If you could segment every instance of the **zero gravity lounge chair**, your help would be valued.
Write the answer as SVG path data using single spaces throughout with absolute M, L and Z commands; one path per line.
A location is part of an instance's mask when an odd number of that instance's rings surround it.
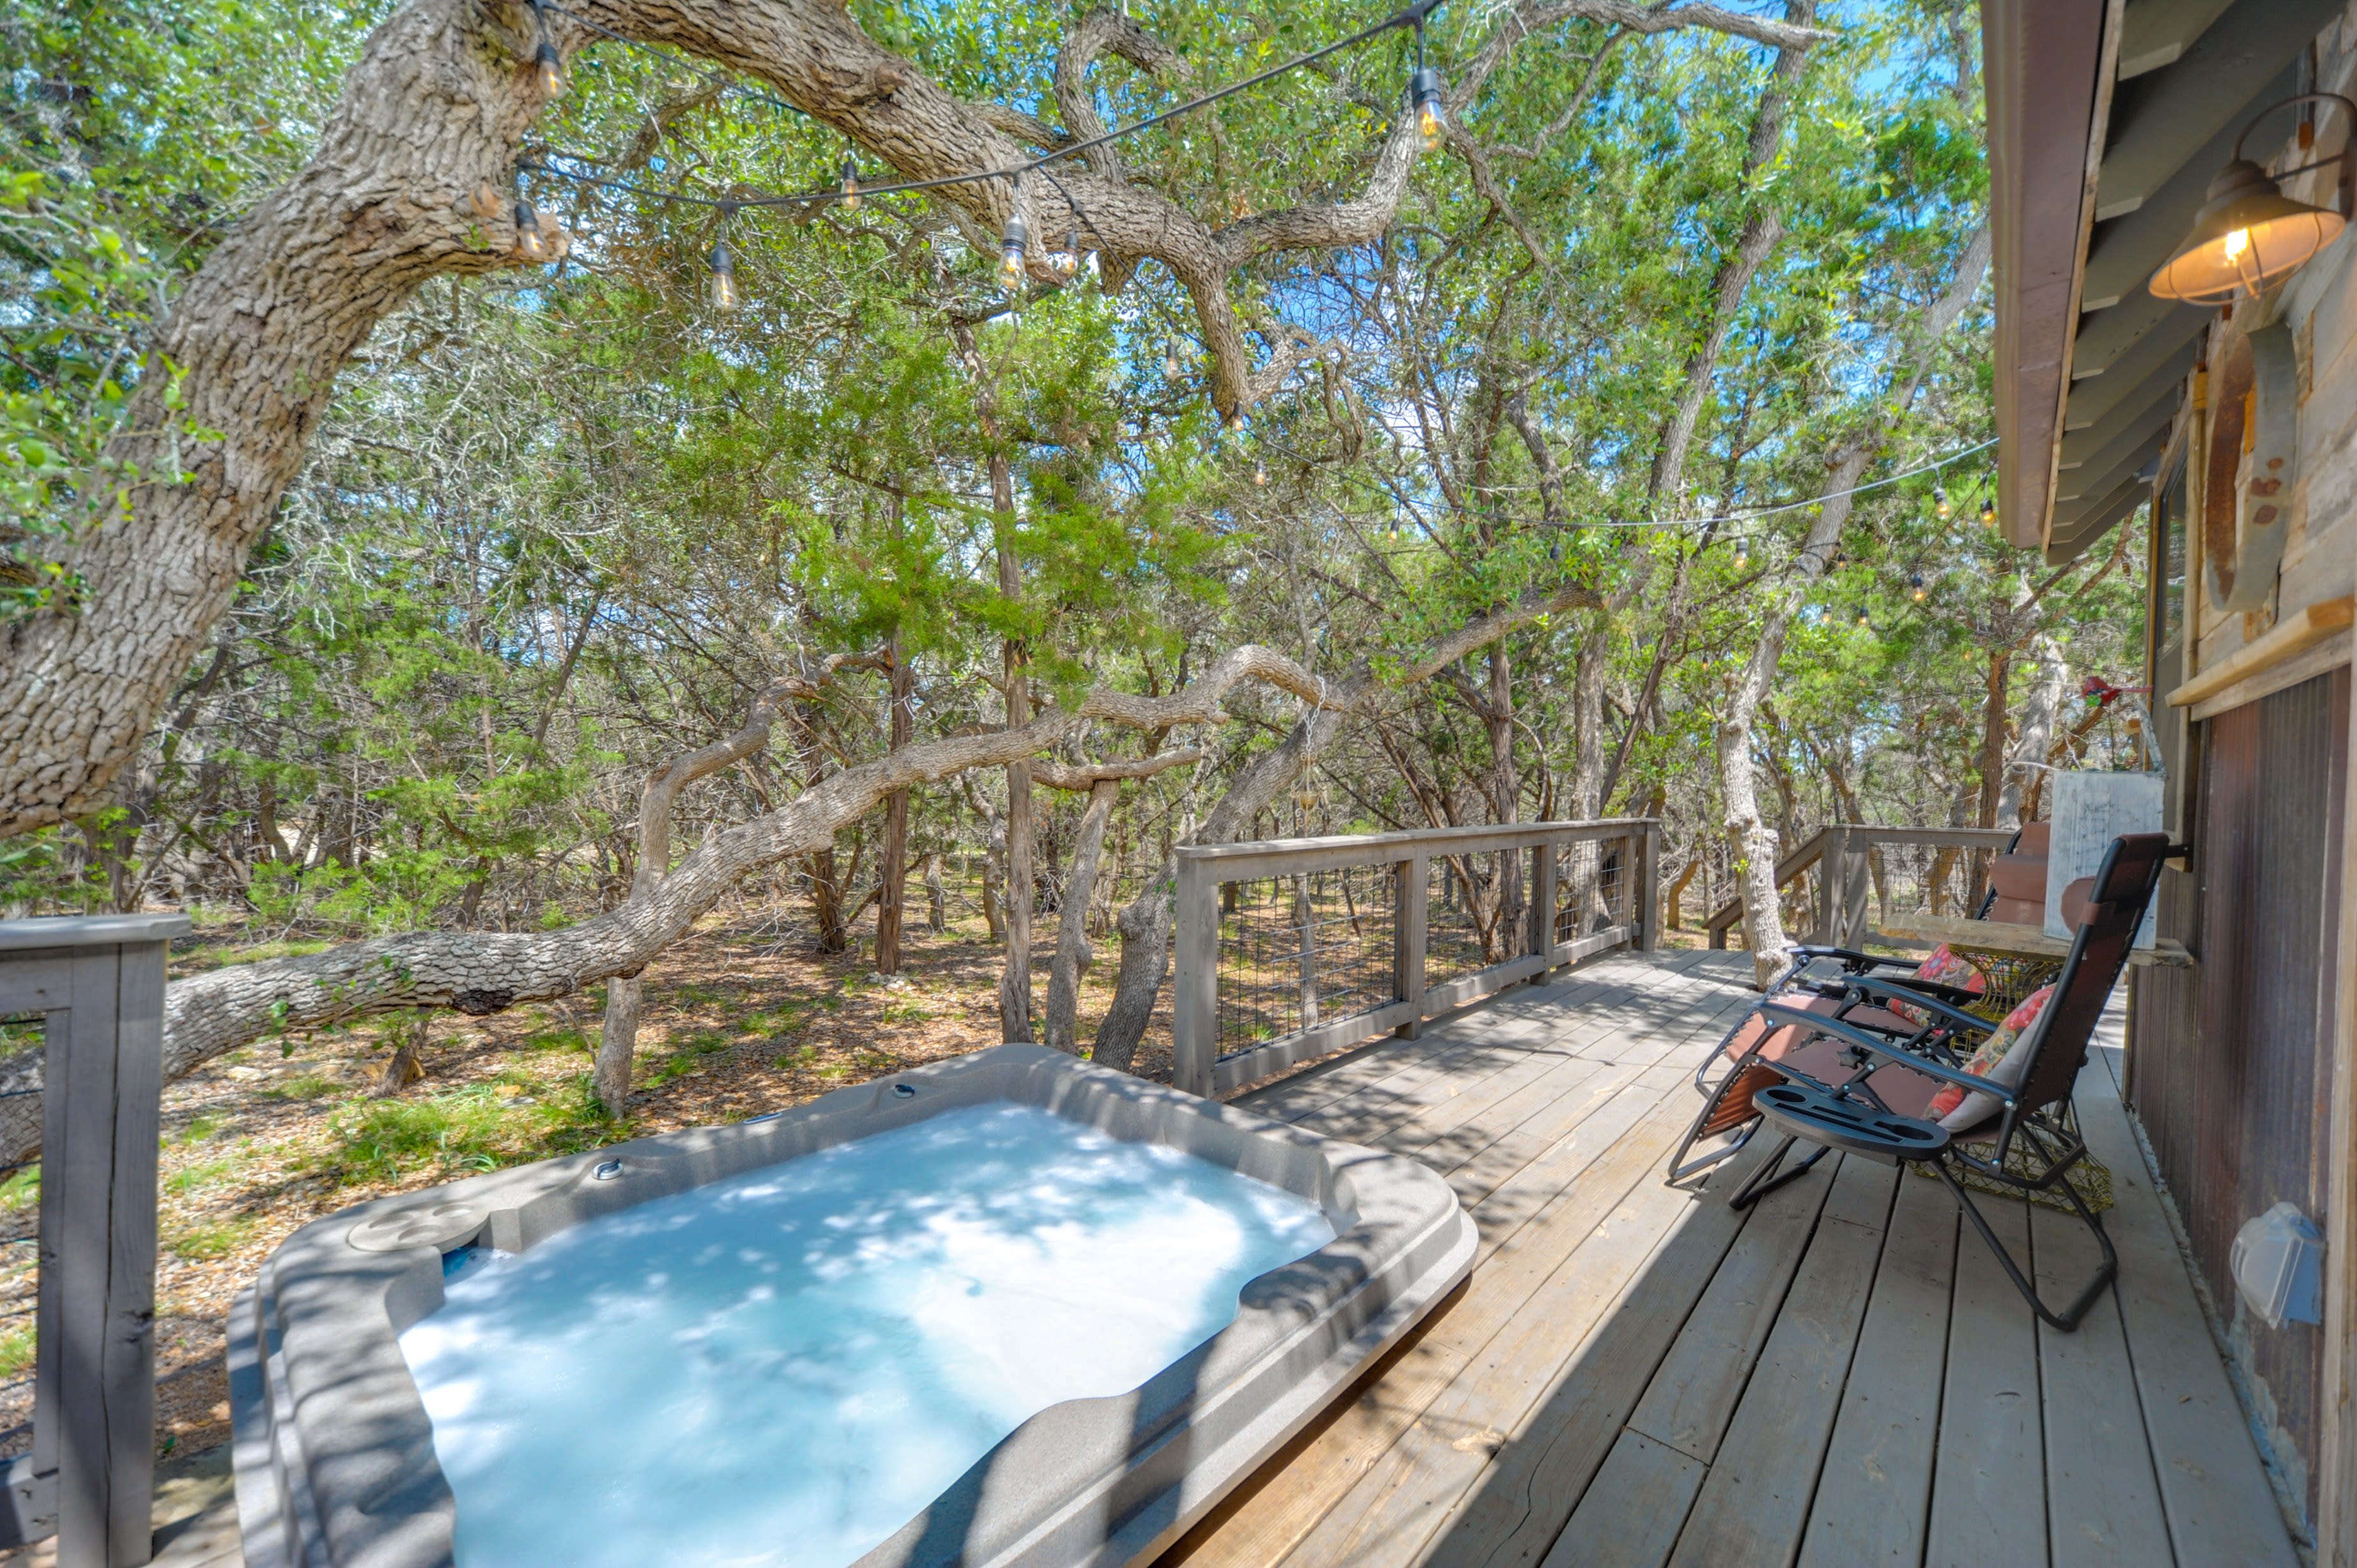
M 1773 1023 L 1755 1006 L 1695 1069 L 1694 1087 L 1706 1103 L 1669 1162 L 1671 1181 L 1684 1180 L 1739 1152 L 1760 1123 L 1755 1093 L 1795 1072 L 1823 1080 L 1841 1072 L 1840 1047 L 1825 1038 Z M 1766 991 L 1769 1001 L 1806 994 L 1805 1008 L 1903 1040 L 1934 1021 L 1917 1007 L 1900 1013 L 1867 1004 L 1847 991 L 1846 980 L 1869 974 L 1905 984 L 1910 998 L 1918 992 L 1962 1009 L 1977 1001 L 1984 981 L 1970 966 L 1941 947 L 1925 960 L 1873 955 L 1842 947 L 1804 945 L 1793 949 L 1789 967 Z M 1992 865 L 1988 887 L 1973 918 L 2040 922 L 2050 823 L 2026 823 Z M 1919 1114 L 1939 1090 L 1940 1085 L 1888 1071 L 1877 1074 L 1878 1089 L 1901 1114 Z M 1825 961 L 1839 966 L 1832 977 L 1810 972 Z M 1693 1155 L 1694 1146 L 1729 1134 L 1728 1141 Z M 2026 901 L 2034 886 L 2038 902 Z
M 2041 1010 L 2002 1051 L 2002 1060 L 1971 1071 L 1965 1058 L 2002 1028 L 1907 984 L 1861 974 L 1846 978 L 1842 1004 L 1827 1012 L 1770 998 L 1758 1009 L 1767 1022 L 1798 1031 L 1804 1043 L 1778 1064 L 1783 1081 L 1759 1089 L 1751 1098 L 1763 1123 L 1783 1139 L 1728 1201 L 1741 1208 L 1798 1176 L 1833 1148 L 1887 1162 L 1927 1165 L 1939 1176 L 2032 1309 L 2058 1329 L 2072 1330 L 2117 1274 L 2116 1253 L 2100 1221 L 2067 1176 L 2088 1155 L 2072 1111 L 2072 1097 L 2096 1025 L 2123 968 L 2170 846 L 2165 834 L 2139 834 L 2115 839 L 2095 877 L 2063 968 Z M 1958 1177 L 1966 1174 L 2000 1190 L 2061 1198 L 2095 1236 L 2104 1259 L 2093 1280 L 2060 1311 L 2046 1303 L 1991 1229 Z M 1851 1020 L 1892 1001 L 1933 1019 L 1902 1039 Z M 1901 1084 L 1910 1103 L 1919 1085 L 1961 1091 L 1960 1103 L 1942 1122 L 1902 1110 Z M 1811 1075 L 1803 1065 L 1801 1053 L 1823 1046 L 1847 1075 Z M 1816 1145 L 1797 1165 L 1779 1168 L 1796 1141 Z M 1965 1148 L 1963 1139 L 1994 1142 L 1986 1157 Z

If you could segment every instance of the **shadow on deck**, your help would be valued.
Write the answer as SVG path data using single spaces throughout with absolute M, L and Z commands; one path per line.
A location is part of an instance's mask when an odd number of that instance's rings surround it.
M 1254 1110 L 1423 1160 L 1446 1176 L 1478 1222 L 1483 1241 L 1472 1279 L 1357 1388 L 1160 1561 L 1167 1567 L 1432 1564 L 2294 1564 L 2298 1559 L 2116 1095 L 2116 1049 L 2099 1050 L 2081 1083 L 2080 1115 L 2118 1195 L 2105 1220 L 2122 1257 L 2122 1283 L 2072 1336 L 2040 1326 L 1939 1184 L 1860 1159 L 1832 1159 L 1745 1215 L 1722 1201 L 1744 1169 L 1723 1170 L 1698 1193 L 1664 1185 L 1667 1153 L 1699 1104 L 1687 1085 L 1694 1069 L 1751 1001 L 1746 954 L 1689 953 L 1606 960 L 1546 990 L 1525 990 L 1413 1042 L 1390 1041 L 1243 1098 Z M 1992 1198 L 1984 1209 L 2046 1282 L 2083 1280 L 2094 1264 L 2093 1240 L 2063 1215 Z

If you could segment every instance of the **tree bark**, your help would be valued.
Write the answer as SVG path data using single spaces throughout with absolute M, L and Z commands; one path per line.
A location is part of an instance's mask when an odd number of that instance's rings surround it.
M 875 952 L 876 972 L 888 975 L 899 972 L 906 900 L 909 792 L 903 789 L 888 797 L 885 837 L 880 865 Z M 899 751 L 913 739 L 913 718 L 909 705 L 914 676 L 902 657 L 897 636 L 888 655 L 888 676 L 890 689 L 889 750 Z
M 1027 755 L 1007 768 L 1008 808 L 1006 824 L 1006 961 L 998 992 L 1003 1042 L 1032 1042 L 1031 977 L 1032 920 L 1038 900 L 1033 865 L 1031 769 Z M 1015 522 L 1010 468 L 1004 453 L 994 453 L 989 463 L 994 503 L 1000 532 L 996 554 L 1001 597 L 1012 602 L 1021 597 L 1021 566 L 1011 538 Z M 1026 652 L 1021 639 L 1008 637 L 1002 646 L 1002 663 L 1007 730 L 1018 730 L 1029 718 Z
M 946 927 L 946 897 L 943 873 L 943 856 L 942 851 L 934 850 L 926 855 L 923 862 L 923 876 L 928 897 L 928 929 L 936 936 L 944 933 Z
M 2018 735 L 1996 803 L 1993 826 L 2014 829 L 2021 824 L 2023 801 L 2039 768 L 2049 763 L 2055 726 L 2067 694 L 2068 669 L 2061 645 L 2051 635 L 2040 632 L 2031 641 L 2037 664 Z
M 1825 473 L 1827 495 L 1781 589 L 1769 594 L 1759 635 L 1719 722 L 1717 747 L 1726 827 L 1733 852 L 1747 945 L 1752 953 L 1756 983 L 1764 989 L 1786 963 L 1791 945 L 1783 932 L 1774 874 L 1779 839 L 1760 815 L 1751 735 L 1759 709 L 1776 673 L 1792 618 L 1827 568 L 1854 505 L 1854 488 L 1878 450 L 1887 424 L 1908 410 L 1927 375 L 1933 349 L 1967 306 L 1989 262 L 1990 236 L 1986 225 L 1970 240 L 1948 289 L 1924 311 L 1908 380 L 1892 395 L 1878 401 L 1876 423 L 1837 454 Z
M 1058 920 L 1058 947 L 1051 972 L 1045 1022 L 1046 1045 L 1077 1056 L 1076 1017 L 1078 987 L 1093 957 L 1085 929 L 1107 822 L 1121 787 L 1115 779 L 1101 779 L 1092 785 L 1077 835 L 1071 868 L 1060 902 Z

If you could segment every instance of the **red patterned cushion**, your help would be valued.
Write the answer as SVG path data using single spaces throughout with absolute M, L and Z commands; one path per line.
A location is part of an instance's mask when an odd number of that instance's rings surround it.
M 2010 1088 L 2018 1081 L 2027 1063 L 2028 1033 L 2053 993 L 2050 983 L 2030 993 L 1993 1030 L 1967 1062 L 1965 1071 Z M 1924 1115 L 1937 1120 L 1951 1132 L 1963 1132 L 1980 1122 L 1998 1108 L 2000 1101 L 1993 1095 L 1949 1084 L 1933 1096 Z
M 1978 969 L 1944 944 L 1938 946 L 1918 967 L 1912 978 L 1957 987 L 1977 994 L 1985 991 L 1986 978 Z M 1932 1016 L 1928 1010 L 1894 999 L 1889 1004 L 1891 1011 L 1909 1020 L 1918 1027 L 1929 1026 Z

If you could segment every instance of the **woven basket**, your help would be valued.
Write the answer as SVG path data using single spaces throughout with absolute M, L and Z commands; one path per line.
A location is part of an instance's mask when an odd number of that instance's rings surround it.
M 2090 1154 L 2085 1154 L 2063 1178 L 2093 1212 L 2100 1213 L 2115 1206 L 2112 1173 Z M 2075 1216 L 2075 1210 L 2065 1197 L 2053 1189 L 2023 1189 L 1997 1181 L 1965 1165 L 1949 1167 L 1961 1184 L 1973 1189 L 2002 1197 L 2018 1198 Z M 2041 1173 L 2029 1156 L 2025 1138 L 2017 1137 L 2003 1169 L 2031 1181 Z M 1964 1141 L 1954 1145 L 1984 1162 L 1995 1162 L 1995 1138 Z M 1939 1173 L 1932 1162 L 1910 1163 L 1918 1175 L 1938 1180 Z M 2066 1124 L 2075 1137 L 2077 1131 L 2074 1110 L 2066 1119 Z

